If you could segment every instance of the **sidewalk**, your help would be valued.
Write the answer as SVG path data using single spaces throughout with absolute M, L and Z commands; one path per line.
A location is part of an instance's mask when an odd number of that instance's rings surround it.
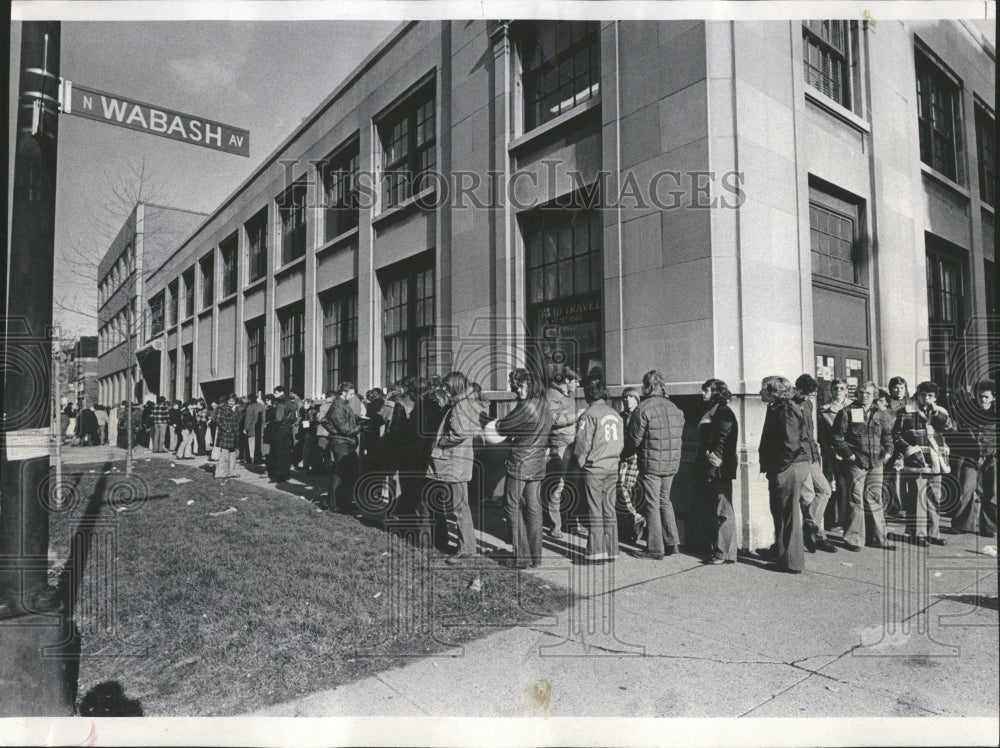
M 255 716 L 450 716 L 473 717 L 615 716 L 642 717 L 998 717 L 998 663 L 997 558 L 981 552 L 998 541 L 971 535 L 947 536 L 948 546 L 923 549 L 897 540 L 897 550 L 807 554 L 807 572 L 796 576 L 765 571 L 757 555 L 742 554 L 738 564 L 704 567 L 698 558 L 681 553 L 658 562 L 621 556 L 616 564 L 593 567 L 576 565 L 567 558 L 583 550 L 581 538 L 546 539 L 543 568 L 529 572 L 578 596 L 562 614 L 524 626 L 485 634 L 481 639 L 329 691 L 320 692 L 258 712 Z M 285 484 L 269 484 L 265 475 L 248 475 L 240 480 L 291 498 L 314 499 L 324 490 L 329 476 L 300 476 Z M 65 449 L 66 464 L 123 459 L 123 450 L 103 447 Z M 448 622 L 429 612 L 430 625 L 446 639 Z M 480 532 L 481 544 L 508 547 L 497 537 Z M 138 450 L 136 460 L 174 458 Z M 209 464 L 202 459 L 178 464 L 197 467 Z M 446 567 L 458 574 L 472 575 L 459 567 Z

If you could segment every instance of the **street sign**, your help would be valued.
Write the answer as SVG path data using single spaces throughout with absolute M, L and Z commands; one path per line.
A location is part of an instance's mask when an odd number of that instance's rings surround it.
M 71 81 L 63 79 L 60 99 L 63 113 L 78 116 L 229 153 L 249 157 L 249 131 L 211 120 L 182 113 L 81 86 L 74 86 Z

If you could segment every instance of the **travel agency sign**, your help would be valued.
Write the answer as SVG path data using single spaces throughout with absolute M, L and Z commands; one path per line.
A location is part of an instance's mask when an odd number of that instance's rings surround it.
M 249 131 L 204 118 L 182 113 L 77 85 L 73 85 L 71 81 L 63 79 L 60 94 L 61 112 L 184 142 L 249 158 Z

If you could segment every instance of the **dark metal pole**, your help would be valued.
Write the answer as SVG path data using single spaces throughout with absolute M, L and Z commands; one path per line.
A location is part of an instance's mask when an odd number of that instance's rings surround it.
M 0 426 L 3 442 L 0 484 L 0 618 L 18 617 L 47 620 L 49 630 L 67 625 L 66 617 L 38 615 L 59 609 L 60 597 L 48 584 L 50 429 L 51 343 L 60 52 L 60 24 L 56 22 L 23 22 L 10 244 L 8 262 L 4 347 L 3 417 Z M 0 712 L 9 717 L 14 709 L 22 714 L 72 714 L 76 686 L 65 677 L 67 664 L 45 658 L 38 632 L 45 624 L 20 625 L 20 621 L 9 621 L 0 626 L 5 655 L 0 660 Z

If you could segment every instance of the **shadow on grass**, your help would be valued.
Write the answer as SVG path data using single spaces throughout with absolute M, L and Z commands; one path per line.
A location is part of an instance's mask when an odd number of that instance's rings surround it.
M 121 684 L 117 681 L 104 681 L 91 688 L 81 699 L 79 705 L 80 716 L 91 717 L 140 717 L 144 715 L 140 701 L 136 699 L 131 699 L 127 697 Z

